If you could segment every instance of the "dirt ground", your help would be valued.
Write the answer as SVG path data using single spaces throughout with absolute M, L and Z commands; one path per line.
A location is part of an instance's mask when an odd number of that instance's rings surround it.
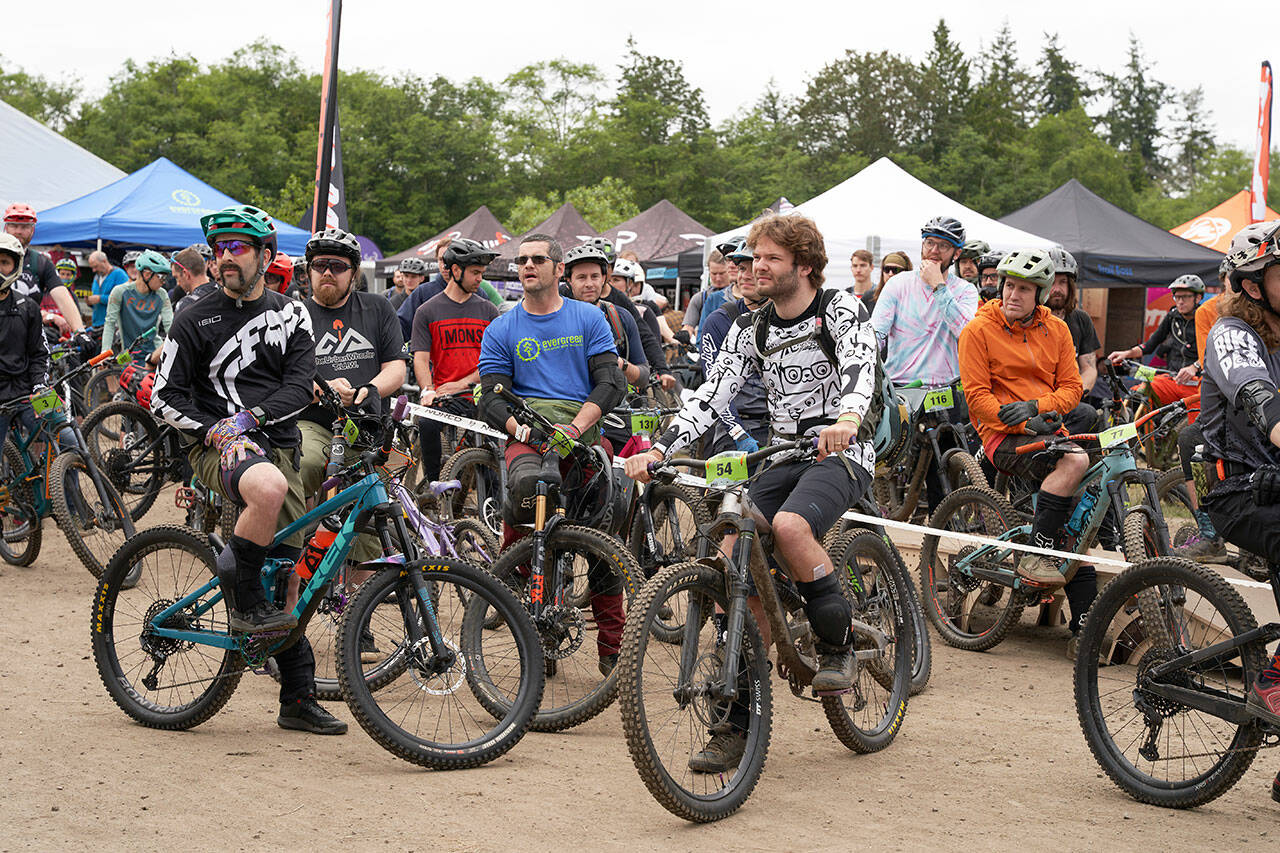
M 627 754 L 616 707 L 567 734 L 529 734 L 508 756 L 477 770 L 435 774 L 398 760 L 369 740 L 340 702 L 328 707 L 352 726 L 347 736 L 324 738 L 281 730 L 275 725 L 276 685 L 268 678 L 247 676 L 225 710 L 190 733 L 159 732 L 133 724 L 108 698 L 89 653 L 89 609 L 94 583 L 48 519 L 43 553 L 33 568 L 0 568 L 0 640 L 9 651 L 0 662 L 0 849 L 263 849 L 282 846 L 320 850 L 555 850 L 564 848 L 650 850 L 980 849 L 1087 850 L 1278 849 L 1280 807 L 1267 796 L 1280 753 L 1264 751 L 1236 788 L 1205 808 L 1180 813 L 1137 804 L 1114 787 L 1094 763 L 1075 720 L 1065 629 L 1035 628 L 1029 620 L 991 653 L 965 653 L 934 640 L 933 679 L 924 693 L 911 700 L 901 734 L 889 749 L 858 757 L 835 741 L 818 705 L 793 699 L 783 683 L 774 681 L 775 727 L 763 779 L 742 811 L 717 825 L 693 826 L 668 814 L 646 792 Z M 145 523 L 179 519 L 164 497 Z

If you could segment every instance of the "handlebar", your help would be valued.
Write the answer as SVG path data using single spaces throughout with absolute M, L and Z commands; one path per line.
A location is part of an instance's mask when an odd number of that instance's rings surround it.
M 766 447 L 745 455 L 745 463 L 749 466 L 766 458 L 784 452 L 796 450 L 813 450 L 817 448 L 818 437 L 797 439 L 793 441 Z M 675 458 L 666 460 L 649 462 L 646 469 L 652 474 L 665 467 L 682 467 L 691 470 L 705 471 L 708 460 L 689 458 Z
M 1100 433 L 1085 433 L 1087 434 L 1057 435 L 1016 448 L 1015 453 L 1021 455 L 1045 450 L 1051 443 L 1055 444 L 1065 442 L 1100 441 Z M 1186 412 L 1187 408 L 1185 400 L 1178 400 L 1146 414 L 1132 424 L 1135 431 L 1151 420 L 1158 418 L 1162 421 L 1161 427 L 1168 421 L 1180 416 Z

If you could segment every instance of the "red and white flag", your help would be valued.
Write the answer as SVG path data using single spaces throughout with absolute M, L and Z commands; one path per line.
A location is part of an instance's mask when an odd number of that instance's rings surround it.
M 1259 91 L 1259 109 L 1257 123 L 1256 152 L 1250 190 L 1250 222 L 1259 222 L 1266 219 L 1269 167 L 1272 100 L 1272 70 L 1269 62 L 1263 61 L 1261 69 L 1261 77 Z

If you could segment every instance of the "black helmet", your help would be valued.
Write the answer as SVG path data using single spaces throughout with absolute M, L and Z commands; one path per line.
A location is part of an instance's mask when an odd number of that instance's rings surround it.
M 428 268 L 426 263 L 422 258 L 416 257 L 410 257 L 402 260 L 397 269 L 399 272 L 425 276 L 428 274 Z
M 467 238 L 456 238 L 449 245 L 441 259 L 444 266 L 450 269 L 455 265 L 461 266 L 464 270 L 468 267 L 477 265 L 486 266 L 497 257 L 499 253 L 486 249 L 480 242 Z
M 352 264 L 353 268 L 358 268 L 361 261 L 361 249 L 355 237 L 348 232 L 337 228 L 327 228 L 321 231 L 315 232 L 308 241 L 305 248 L 305 258 L 309 262 L 317 255 L 334 255 L 345 258 Z
M 951 217 L 939 216 L 928 221 L 921 231 L 922 239 L 932 236 L 947 241 L 957 248 L 962 248 L 965 242 L 966 234 L 964 227 L 959 221 Z
M 608 275 L 611 264 L 605 251 L 593 240 L 588 242 L 567 251 L 564 258 L 565 276 L 571 276 L 572 267 L 578 263 L 591 261 L 599 264 L 603 274 Z
M 985 269 L 993 269 L 997 268 L 1005 253 L 997 251 L 990 251 L 983 254 L 978 258 L 977 264 L 979 275 Z
M 582 245 L 587 246 L 592 246 L 600 250 L 606 260 L 609 267 L 613 266 L 617 258 L 617 254 L 611 242 L 603 237 L 596 237 L 588 240 Z

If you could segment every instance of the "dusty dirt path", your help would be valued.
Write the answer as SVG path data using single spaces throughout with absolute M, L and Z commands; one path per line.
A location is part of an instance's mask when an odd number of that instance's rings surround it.
M 692 826 L 671 816 L 651 799 L 628 759 L 616 708 L 564 735 L 529 734 L 510 754 L 483 769 L 433 774 L 398 760 L 369 740 L 340 702 L 329 707 L 353 726 L 345 737 L 324 738 L 283 731 L 275 725 L 276 685 L 265 677 L 246 677 L 225 710 L 192 732 L 165 734 L 133 724 L 110 702 L 89 653 L 89 606 L 94 584 L 49 519 L 42 555 L 33 568 L 0 568 L 0 737 L 0 849 L 257 849 L 281 846 L 322 850 L 558 850 L 570 845 L 586 849 L 668 850 L 955 849 L 1277 849 L 1279 808 L 1267 795 L 1280 752 L 1264 752 L 1235 789 L 1205 808 L 1179 813 L 1140 805 L 1114 788 L 1094 763 L 1075 720 L 1064 631 L 1023 625 L 989 654 L 963 653 L 934 640 L 934 674 L 928 689 L 910 702 L 902 733 L 888 750 L 858 757 L 834 740 L 817 705 L 792 699 L 784 684 L 774 681 L 775 725 L 763 779 L 741 812 L 713 826 Z M 145 521 L 179 520 L 168 500 Z

